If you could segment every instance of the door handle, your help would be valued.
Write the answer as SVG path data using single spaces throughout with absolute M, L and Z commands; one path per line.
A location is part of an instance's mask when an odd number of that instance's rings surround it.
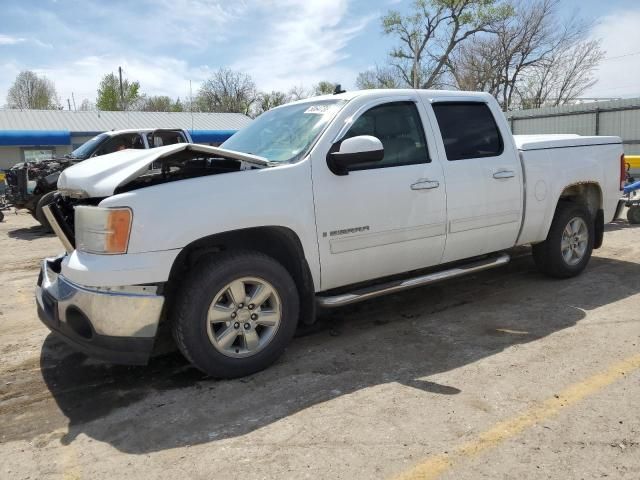
M 440 183 L 437 181 L 433 181 L 426 179 L 421 179 L 414 183 L 410 185 L 412 186 L 410 186 L 412 190 L 419 190 L 434 189 L 439 187 Z
M 515 177 L 515 172 L 510 170 L 501 170 L 494 173 L 493 174 L 493 178 L 496 179 L 504 179 L 511 178 Z

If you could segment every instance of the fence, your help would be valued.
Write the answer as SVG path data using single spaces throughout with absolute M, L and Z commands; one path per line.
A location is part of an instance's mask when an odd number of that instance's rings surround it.
M 640 98 L 635 99 L 617 100 L 556 107 L 507 112 L 506 116 L 510 124 L 512 132 L 516 134 L 573 133 L 584 135 L 611 135 L 620 136 L 623 140 L 626 155 L 640 155 Z

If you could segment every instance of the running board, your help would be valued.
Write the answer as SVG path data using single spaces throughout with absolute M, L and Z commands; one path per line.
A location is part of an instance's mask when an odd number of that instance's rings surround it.
M 339 307 L 370 299 L 384 295 L 431 284 L 481 271 L 501 266 L 507 264 L 510 260 L 510 256 L 505 253 L 496 256 L 487 258 L 460 266 L 445 270 L 435 272 L 412 278 L 394 281 L 378 285 L 367 287 L 348 293 L 332 296 L 317 296 L 316 299 L 319 306 L 327 308 Z

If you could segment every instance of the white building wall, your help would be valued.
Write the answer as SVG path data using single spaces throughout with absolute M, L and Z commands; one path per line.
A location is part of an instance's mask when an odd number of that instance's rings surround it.
M 25 147 L 17 146 L 0 146 L 0 170 L 8 169 L 16 164 L 24 161 L 24 149 L 51 149 L 54 151 L 54 155 L 63 155 L 71 152 L 72 150 L 71 145 L 68 146 L 39 147 L 23 146 Z

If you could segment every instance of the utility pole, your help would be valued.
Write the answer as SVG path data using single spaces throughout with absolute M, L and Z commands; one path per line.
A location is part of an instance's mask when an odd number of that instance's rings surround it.
M 72 99 L 73 107 L 74 111 L 78 111 L 77 110 L 75 99 L 73 91 L 71 95 Z
M 119 75 L 119 83 L 120 91 L 121 105 L 123 108 L 124 110 L 124 98 L 123 89 L 122 74 L 122 70 L 121 66 L 118 67 Z
M 67 100 L 68 104 L 68 109 L 71 110 L 71 105 L 69 97 Z
M 191 129 L 192 133 L 194 129 L 194 123 L 193 106 L 192 85 L 192 83 L 190 79 L 189 82 L 189 104 L 191 116 Z

